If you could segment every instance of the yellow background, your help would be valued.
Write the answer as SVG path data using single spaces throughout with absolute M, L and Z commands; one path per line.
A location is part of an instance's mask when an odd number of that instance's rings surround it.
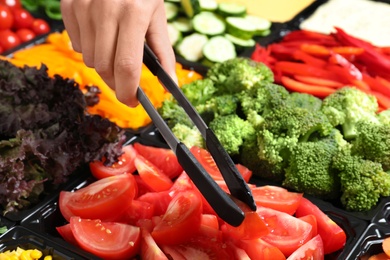
M 290 20 L 298 13 L 314 1 L 315 0 L 217 0 L 217 2 L 230 2 L 234 3 L 243 4 L 247 6 L 248 13 L 256 15 L 261 17 L 266 18 L 274 22 L 285 22 Z

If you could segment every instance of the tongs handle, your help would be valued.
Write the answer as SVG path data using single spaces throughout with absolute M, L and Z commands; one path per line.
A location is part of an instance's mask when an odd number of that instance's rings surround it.
M 250 190 L 247 184 L 237 169 L 234 163 L 213 132 L 205 123 L 196 110 L 188 100 L 181 90 L 161 66 L 156 56 L 147 44 L 145 42 L 144 51 L 143 62 L 155 76 L 157 76 L 160 81 L 183 108 L 200 132 L 205 140 L 206 146 L 208 150 L 214 159 L 232 195 L 242 201 L 249 206 L 252 210 L 256 210 L 256 205 Z
M 237 205 L 218 185 L 207 172 L 185 145 L 178 140 L 156 110 L 153 105 L 140 87 L 138 87 L 137 96 L 140 102 L 170 147 L 175 153 L 180 164 L 196 186 L 209 203 L 210 205 L 221 218 L 232 226 L 238 226 L 244 219 L 244 213 Z

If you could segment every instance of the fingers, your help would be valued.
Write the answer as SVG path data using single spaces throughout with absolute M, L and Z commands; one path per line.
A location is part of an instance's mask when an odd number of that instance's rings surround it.
M 163 67 L 168 73 L 177 84 L 176 67 L 176 62 L 174 52 L 169 40 L 168 32 L 167 27 L 167 22 L 164 8 L 157 8 L 152 18 L 146 37 L 148 44 L 152 49 L 156 55 L 159 59 Z
M 81 52 L 80 33 L 79 29 L 79 25 L 76 18 L 75 13 L 73 10 L 73 1 L 71 0 L 61 0 L 60 2 L 61 8 L 61 12 L 64 24 L 69 36 L 70 37 L 73 49 L 77 52 Z

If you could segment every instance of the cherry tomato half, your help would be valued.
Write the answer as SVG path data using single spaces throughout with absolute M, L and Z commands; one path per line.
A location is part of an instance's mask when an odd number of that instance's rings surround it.
M 0 0 L 0 4 L 5 5 L 11 8 L 12 9 L 22 8 L 22 6 L 20 0 Z
M 9 30 L 4 30 L 0 31 L 0 46 L 4 49 L 2 50 L 6 51 L 19 45 L 21 42 L 17 34 L 12 31 L 8 29 Z
M 47 33 L 50 31 L 50 27 L 48 23 L 44 20 L 39 18 L 36 19 L 35 18 L 32 24 L 31 29 L 37 34 L 35 35 L 39 35 Z
M 9 7 L 4 5 L 0 4 L 0 30 L 3 30 L 10 29 L 13 24 L 14 20 L 14 18 L 12 13 Z
M 17 29 L 26 28 L 31 28 L 32 24 L 33 24 L 34 18 L 27 10 L 23 9 L 14 9 L 12 12 L 14 18 L 13 27 L 13 28 Z
M 16 31 L 17 36 L 20 38 L 21 42 L 26 42 L 32 39 L 36 36 L 34 32 L 30 29 L 26 28 L 21 28 Z

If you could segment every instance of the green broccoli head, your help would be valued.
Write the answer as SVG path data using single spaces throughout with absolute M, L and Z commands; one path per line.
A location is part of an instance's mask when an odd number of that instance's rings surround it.
M 318 111 L 321 109 L 322 105 L 322 100 L 319 98 L 310 94 L 297 92 L 293 92 L 291 93 L 290 93 L 286 102 L 288 106 L 304 108 L 310 111 Z
M 357 134 L 356 123 L 361 120 L 370 121 L 378 121 L 376 114 L 378 109 L 378 105 L 375 97 L 367 94 L 353 87 L 346 87 L 339 89 L 324 99 L 323 102 L 322 110 L 328 118 L 332 125 L 336 127 L 340 125 L 342 128 L 344 137 L 349 140 L 355 138 Z
M 181 87 L 182 91 L 187 98 L 193 105 L 202 104 L 204 103 L 211 98 L 214 97 L 217 90 L 214 85 L 213 81 L 211 79 L 205 78 L 203 79 L 199 79 L 192 82 L 184 85 Z
M 329 134 L 333 129 L 333 127 L 330 123 L 325 115 L 319 111 L 312 111 L 299 107 L 292 107 L 286 105 L 275 109 L 264 115 L 264 128 L 275 134 L 288 137 L 301 139 L 299 140 L 304 141 L 308 140 L 313 133 L 317 132 L 325 136 Z
M 332 134 L 322 139 L 309 142 L 300 142 L 291 150 L 291 154 L 289 158 L 289 165 L 286 169 L 285 174 L 285 178 L 282 185 L 291 189 L 325 199 L 333 199 L 338 197 L 340 192 L 340 184 L 337 172 L 332 166 L 332 158 L 348 143 L 343 140 L 342 135 L 338 130 L 334 129 Z
M 384 171 L 380 163 L 378 163 L 368 160 L 363 159 L 361 156 L 351 154 L 349 150 L 344 149 L 335 156 L 333 160 L 333 167 L 339 171 L 339 175 L 342 195 L 341 196 L 341 202 L 346 209 L 352 211 L 365 211 L 369 210 L 378 203 L 379 198 L 382 196 L 390 196 L 390 175 Z
M 217 63 L 212 66 L 207 72 L 206 77 L 212 80 L 219 94 L 233 94 L 238 93 L 244 90 L 248 90 L 252 88 L 255 83 L 261 81 L 273 82 L 273 73 L 267 66 L 262 63 L 254 61 L 248 58 L 240 57 L 228 60 L 222 63 Z
M 215 96 L 211 98 L 204 103 L 201 103 L 195 106 L 196 109 L 206 123 L 207 124 L 215 118 L 219 116 L 223 116 L 232 114 L 236 114 L 238 103 L 238 97 L 234 95 L 222 95 L 220 96 Z
M 240 147 L 243 143 L 245 139 L 251 139 L 255 134 L 255 130 L 251 124 L 248 121 L 244 120 L 235 114 L 231 115 L 223 116 L 216 117 L 209 125 L 210 129 L 212 129 L 226 151 L 231 155 L 235 155 L 239 154 Z
M 268 82 L 257 82 L 250 90 L 239 92 L 238 96 L 240 103 L 240 108 L 245 116 L 247 116 L 253 112 L 263 115 L 269 111 L 284 105 L 289 96 L 289 92 L 282 86 Z
M 171 98 L 164 100 L 162 104 L 158 109 L 158 112 L 161 116 L 166 122 L 169 127 L 172 128 L 178 123 L 183 124 L 188 126 L 192 126 L 193 124 L 191 120 L 188 116 L 184 110 L 176 101 L 176 100 L 171 97 Z
M 195 146 L 203 148 L 205 147 L 203 138 L 196 126 L 191 126 L 193 127 L 184 124 L 178 123 L 171 129 L 174 135 L 183 143 L 189 148 Z
M 385 170 L 390 170 L 390 123 L 384 124 L 365 121 L 361 121 L 356 124 L 357 135 L 353 142 L 352 153 L 360 155 L 365 159 L 380 163 Z
M 378 118 L 379 122 L 383 124 L 387 124 L 390 125 L 390 109 L 386 109 L 388 110 L 380 111 L 382 112 L 378 113 Z

